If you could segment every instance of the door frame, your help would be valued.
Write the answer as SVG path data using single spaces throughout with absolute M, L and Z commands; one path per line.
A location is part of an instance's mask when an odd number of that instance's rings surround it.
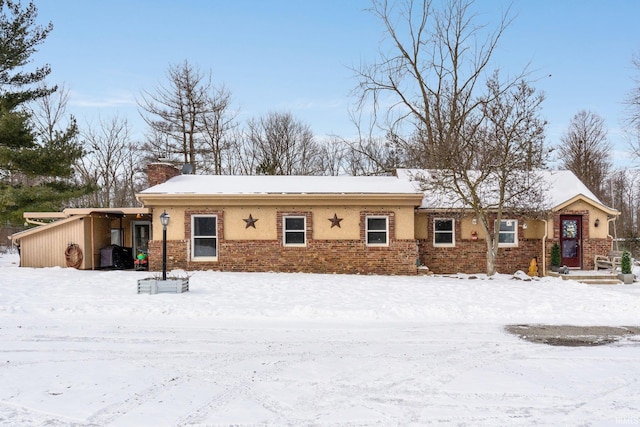
M 566 265 L 571 268 L 582 268 L 583 262 L 583 216 L 576 214 L 562 214 L 559 218 L 560 223 L 559 232 L 559 238 L 561 257 L 561 264 Z M 572 258 L 568 258 L 564 256 L 565 252 L 564 244 L 564 240 L 573 241 L 574 239 L 565 239 L 563 236 L 563 223 L 565 219 L 571 221 L 575 220 L 577 224 L 577 235 L 575 239 L 576 243 L 577 247 L 576 253 L 577 262 L 572 262 L 568 263 L 564 261 L 567 259 L 574 259 Z
M 142 225 L 146 225 L 148 230 L 147 235 L 147 241 L 151 240 L 150 232 L 151 234 L 151 221 L 143 221 L 137 220 L 135 221 L 131 221 L 131 237 L 132 249 L 134 260 L 138 254 L 138 248 L 136 242 L 136 226 Z

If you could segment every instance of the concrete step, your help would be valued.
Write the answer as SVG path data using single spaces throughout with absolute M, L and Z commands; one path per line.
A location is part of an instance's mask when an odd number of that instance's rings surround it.
M 615 285 L 622 284 L 622 281 L 618 280 L 617 274 L 604 271 L 574 270 L 570 270 L 568 274 L 560 274 L 556 272 L 549 272 L 548 275 L 552 277 L 559 277 L 565 280 L 574 280 L 582 283 L 596 285 Z
M 624 283 L 619 280 L 615 279 L 597 279 L 593 278 L 595 279 L 581 279 L 576 281 L 580 281 L 579 282 L 591 285 L 620 285 Z

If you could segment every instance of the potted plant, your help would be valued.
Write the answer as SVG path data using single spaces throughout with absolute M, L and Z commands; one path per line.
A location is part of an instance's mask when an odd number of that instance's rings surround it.
M 555 242 L 552 247 L 551 250 L 550 261 L 551 267 L 551 271 L 558 272 L 560 267 L 561 261 L 561 257 L 559 243 Z
M 625 250 L 622 255 L 620 264 L 621 272 L 618 276 L 619 280 L 626 284 L 631 284 L 634 282 L 635 278 L 634 274 L 632 274 L 631 259 L 631 255 L 629 251 Z

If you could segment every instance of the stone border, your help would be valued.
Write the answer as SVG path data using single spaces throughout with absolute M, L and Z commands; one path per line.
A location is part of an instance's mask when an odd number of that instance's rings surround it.
M 546 344 L 556 346 L 596 346 L 610 344 L 618 341 L 623 338 L 637 336 L 640 343 L 640 327 L 632 326 L 611 327 L 607 326 L 586 326 L 558 325 L 522 324 L 520 325 L 509 325 L 505 327 L 505 331 L 518 336 L 522 339 L 530 342 Z

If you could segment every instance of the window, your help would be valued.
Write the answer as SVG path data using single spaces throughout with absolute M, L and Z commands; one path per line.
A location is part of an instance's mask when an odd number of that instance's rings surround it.
M 366 245 L 375 245 L 377 246 L 388 245 L 388 217 L 384 216 L 370 216 L 366 218 Z
M 434 219 L 433 228 L 433 242 L 434 246 L 441 246 L 439 247 L 451 246 L 449 247 L 455 246 L 454 236 L 455 234 L 454 223 L 454 219 Z
M 111 245 L 116 245 L 123 246 L 123 240 L 124 230 L 120 228 L 112 228 L 111 231 Z
M 304 246 L 306 243 L 306 218 L 303 216 L 288 216 L 283 218 L 283 240 L 285 246 Z
M 192 259 L 203 261 L 217 260 L 217 216 L 213 215 L 193 215 L 191 220 L 192 222 Z
M 517 220 L 501 220 L 499 234 L 499 247 L 518 247 L 517 230 Z

